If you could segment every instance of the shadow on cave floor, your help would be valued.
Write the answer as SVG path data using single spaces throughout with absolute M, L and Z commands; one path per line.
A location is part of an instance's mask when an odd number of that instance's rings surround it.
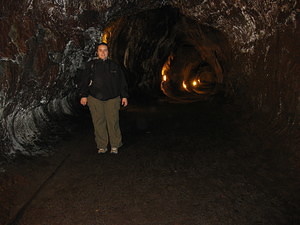
M 2 218 L 8 220 L 15 217 L 15 223 L 9 224 L 36 225 L 77 225 L 154 225 L 214 225 L 218 224 L 227 225 L 239 224 L 247 225 L 266 224 L 274 225 L 278 224 L 295 225 L 300 223 L 300 206 L 299 175 L 290 163 L 288 155 L 280 144 L 273 145 L 266 142 L 256 135 L 249 132 L 238 112 L 233 112 L 218 104 L 217 103 L 176 104 L 162 103 L 150 106 L 131 106 L 121 112 L 121 125 L 125 144 L 118 155 L 106 154 L 97 155 L 94 142 L 92 127 L 88 125 L 83 125 L 80 133 L 74 134 L 74 138 L 66 141 L 57 147 L 57 153 L 51 157 L 45 157 L 34 160 L 25 160 L 7 176 L 15 176 L 7 186 L 11 188 L 6 197 L 6 206 L 2 207 Z M 16 217 L 17 209 L 27 202 Z

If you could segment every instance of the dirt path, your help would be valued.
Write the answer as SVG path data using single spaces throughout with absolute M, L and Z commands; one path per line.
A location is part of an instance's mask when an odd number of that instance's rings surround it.
M 46 178 L 51 176 L 15 221 L 15 224 L 30 225 L 168 225 L 269 225 L 300 225 L 300 205 L 299 176 L 289 164 L 288 158 L 272 145 L 262 143 L 255 135 L 250 135 L 235 116 L 224 113 L 222 107 L 205 103 L 185 105 L 163 104 L 150 107 L 130 107 L 122 113 L 122 126 L 125 143 L 118 155 L 96 153 L 91 127 L 84 128 L 80 136 L 68 144 L 67 150 L 53 161 L 49 159 Z M 50 174 L 56 167 L 55 176 Z M 43 164 L 39 166 L 43 169 Z

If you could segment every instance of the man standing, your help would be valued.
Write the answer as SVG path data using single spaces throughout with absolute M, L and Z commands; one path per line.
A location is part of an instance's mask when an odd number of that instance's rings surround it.
M 108 58 L 108 45 L 105 43 L 100 43 L 97 47 L 97 59 L 90 62 L 87 66 L 87 73 L 83 82 L 80 88 L 81 94 L 80 92 L 81 97 L 80 102 L 83 106 L 88 105 L 91 114 L 94 127 L 95 140 L 98 148 L 98 153 L 105 153 L 107 150 L 108 143 L 110 143 L 111 149 L 111 153 L 118 154 L 118 148 L 122 146 L 122 138 L 119 123 L 119 113 L 120 105 L 126 107 L 128 104 L 128 89 L 124 74 L 120 66 Z

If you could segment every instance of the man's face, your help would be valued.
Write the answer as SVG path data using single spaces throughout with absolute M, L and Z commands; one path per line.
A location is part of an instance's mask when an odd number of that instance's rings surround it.
M 106 45 L 99 45 L 97 49 L 97 54 L 100 59 L 105 60 L 108 58 L 108 49 Z

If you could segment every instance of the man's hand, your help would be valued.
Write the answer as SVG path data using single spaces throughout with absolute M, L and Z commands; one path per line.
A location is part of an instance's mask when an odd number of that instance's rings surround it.
M 121 104 L 124 108 L 125 107 L 128 105 L 128 101 L 127 98 L 122 98 L 121 100 Z
M 82 97 L 80 100 L 80 104 L 84 106 L 86 105 L 88 100 L 87 97 Z

